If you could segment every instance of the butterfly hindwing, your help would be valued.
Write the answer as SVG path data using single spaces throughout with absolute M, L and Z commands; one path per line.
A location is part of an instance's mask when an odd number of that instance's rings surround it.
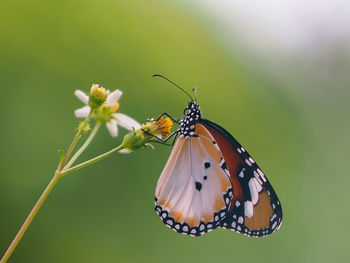
M 247 235 L 256 237 L 268 235 L 275 231 L 280 227 L 282 220 L 282 209 L 277 196 L 271 185 L 262 171 L 258 166 L 254 160 L 248 153 L 233 137 L 233 136 L 220 126 L 207 120 L 202 120 L 201 123 L 206 127 L 217 143 L 226 161 L 227 167 L 229 171 L 233 188 L 233 196 L 229 211 L 224 220 L 220 222 L 220 227 L 228 228 Z
M 193 136 L 181 136 L 176 143 L 169 159 L 158 181 L 155 200 L 156 205 L 155 209 L 165 224 L 180 233 L 198 236 L 216 228 L 220 222 L 226 215 L 228 211 L 232 197 L 232 186 L 228 172 L 221 164 L 223 157 L 217 146 L 213 144 L 214 139 L 203 125 L 195 124 Z

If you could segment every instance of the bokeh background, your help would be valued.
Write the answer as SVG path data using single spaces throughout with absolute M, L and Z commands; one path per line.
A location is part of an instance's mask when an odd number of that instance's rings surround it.
M 68 176 L 59 182 L 8 262 L 241 262 L 343 262 L 348 259 L 349 235 L 349 157 L 350 5 L 345 1 L 307 1 L 295 0 L 233 1 L 215 0 L 168 1 L 88 0 L 16 1 L 2 0 L 0 6 L 0 79 L 1 83 L 0 176 L 0 252 L 4 252 L 53 174 L 59 158 L 56 149 L 66 149 L 71 142 L 77 123 L 72 111 L 83 105 L 73 95 L 75 88 L 88 91 L 92 83 L 98 83 L 111 90 L 118 88 L 124 91 L 119 112 L 130 115 L 141 122 L 165 111 L 180 119 L 188 98 L 163 80 L 150 77 L 155 73 L 164 74 L 187 89 L 197 87 L 199 101 L 205 117 L 225 127 L 246 147 L 268 176 L 283 204 L 284 220 L 281 230 L 266 238 L 249 238 L 227 230 L 217 230 L 198 238 L 180 235 L 165 227 L 153 210 L 154 189 L 158 178 L 171 150 L 168 146 L 156 145 L 155 150 L 145 149 L 126 155 L 117 155 Z M 103 128 L 80 160 L 90 158 L 119 144 L 125 131 L 115 140 Z

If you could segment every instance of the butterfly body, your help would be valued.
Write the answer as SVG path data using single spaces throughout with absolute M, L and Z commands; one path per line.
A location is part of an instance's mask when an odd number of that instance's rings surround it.
M 169 159 L 158 181 L 155 197 L 155 209 L 165 224 L 177 232 L 194 236 L 199 236 L 218 227 L 227 228 L 246 235 L 258 237 L 267 235 L 280 228 L 282 217 L 282 209 L 276 194 L 264 174 L 253 159 L 241 145 L 224 129 L 211 121 L 203 119 L 199 106 L 196 102 L 191 101 L 186 108 L 188 112 L 179 122 L 179 128 L 176 132 L 179 136 Z

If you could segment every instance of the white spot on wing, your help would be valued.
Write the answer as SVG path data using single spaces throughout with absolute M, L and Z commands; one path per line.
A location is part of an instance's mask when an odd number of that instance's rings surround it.
M 245 168 L 243 168 L 240 172 L 238 176 L 242 178 L 244 178 L 244 172 Z
M 249 188 L 253 204 L 255 205 L 258 201 L 258 192 L 256 188 L 255 184 L 253 180 L 255 178 L 251 178 L 248 183 Z
M 277 216 L 275 213 L 271 218 L 270 221 L 272 222 Z
M 256 178 L 252 178 L 255 184 L 257 190 L 259 193 L 262 189 L 262 186 L 260 184 L 257 180 Z
M 247 216 L 249 218 L 253 216 L 253 203 L 250 201 L 246 201 L 244 204 L 244 208 L 245 216 Z
M 277 224 L 277 220 L 276 223 L 275 221 L 271 227 L 273 229 L 275 229 Z
M 260 178 L 259 174 L 255 171 L 254 170 L 254 175 L 257 180 L 258 180 L 259 184 L 263 185 L 262 184 L 264 183 L 260 180 Z
M 258 168 L 257 171 L 262 179 L 263 179 L 264 182 L 266 182 L 266 179 L 263 172 L 262 172 L 260 168 Z

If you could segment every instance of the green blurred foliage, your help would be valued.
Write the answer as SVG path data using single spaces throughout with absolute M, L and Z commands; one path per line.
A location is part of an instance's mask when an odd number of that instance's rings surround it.
M 295 82 L 280 83 L 243 66 L 243 62 L 236 59 L 220 47 L 204 25 L 187 7 L 160 0 L 138 1 L 2 1 L 0 11 L 0 26 L 1 134 L 0 173 L 0 249 L 3 253 L 53 174 L 59 159 L 56 149 L 66 149 L 71 141 L 78 122 L 72 112 L 83 104 L 72 95 L 75 89 L 88 91 L 92 83 L 98 83 L 111 90 L 118 88 L 124 91 L 119 112 L 127 114 L 142 122 L 165 111 L 179 119 L 188 100 L 183 94 L 162 80 L 150 77 L 155 73 L 161 73 L 188 89 L 198 87 L 198 98 L 205 117 L 225 127 L 247 148 L 267 174 L 282 202 L 284 213 L 284 220 L 281 230 L 267 238 L 255 239 L 220 229 L 198 238 L 180 235 L 165 227 L 153 210 L 154 192 L 157 180 L 170 152 L 170 147 L 155 144 L 155 150 L 146 149 L 127 155 L 117 155 L 63 178 L 50 195 L 14 253 L 9 262 L 236 262 L 317 262 L 343 261 L 349 233 L 347 221 L 350 214 L 342 200 L 346 200 L 349 182 L 348 170 L 344 165 L 349 140 L 344 140 L 349 125 L 347 112 L 341 107 L 335 116 L 328 111 L 346 102 L 341 92 L 338 99 L 326 100 L 327 105 L 305 90 L 289 94 L 279 89 L 280 85 L 291 85 Z M 81 158 L 83 160 L 110 149 L 119 144 L 125 131 L 116 139 L 111 138 L 105 128 L 100 133 Z M 299 81 L 299 85 L 309 85 L 306 81 Z M 344 121 L 338 126 L 339 118 Z

